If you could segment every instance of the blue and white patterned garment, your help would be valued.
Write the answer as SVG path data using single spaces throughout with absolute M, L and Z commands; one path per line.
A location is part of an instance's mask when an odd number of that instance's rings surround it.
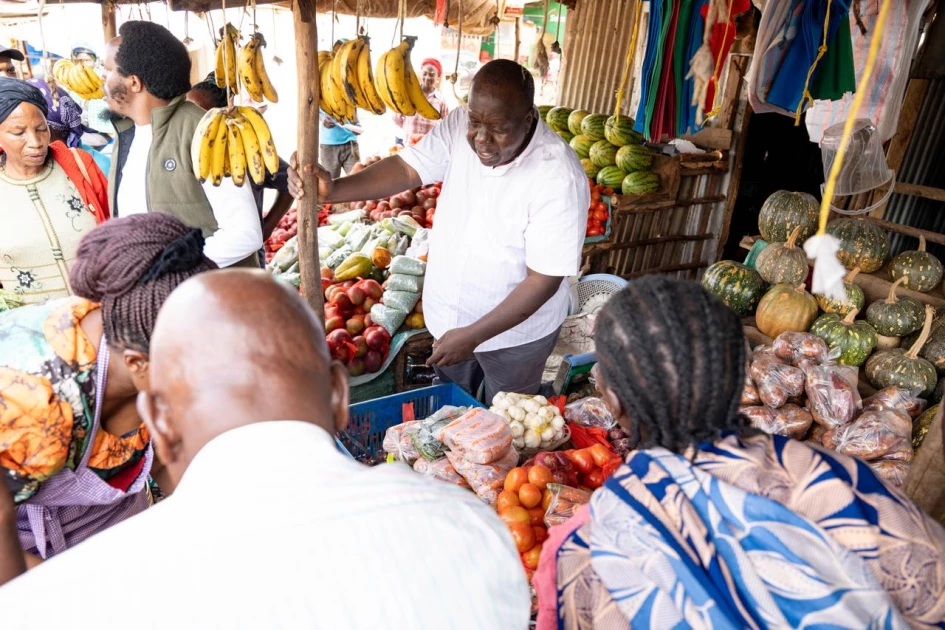
M 731 434 L 699 451 L 694 461 L 661 448 L 635 452 L 591 500 L 591 521 L 576 531 L 558 550 L 559 628 L 573 628 L 878 628 L 945 627 L 945 531 L 896 490 L 890 489 L 862 462 L 779 436 L 740 438 Z

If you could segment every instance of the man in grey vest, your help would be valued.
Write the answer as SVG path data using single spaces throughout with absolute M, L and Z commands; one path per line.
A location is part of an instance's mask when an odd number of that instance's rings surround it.
M 108 44 L 105 60 L 105 103 L 117 119 L 114 124 L 117 132 L 109 181 L 109 195 L 112 217 L 155 211 L 171 214 L 190 226 L 200 228 L 206 237 L 205 254 L 221 267 L 236 265 L 259 267 L 255 252 L 262 246 L 262 233 L 251 186 L 238 187 L 227 177 L 217 188 L 209 181 L 202 183 L 195 177 L 191 157 L 191 143 L 197 126 L 205 111 L 185 99 L 190 86 L 191 62 L 185 46 L 164 27 L 151 22 L 131 21 L 122 25 L 118 36 Z

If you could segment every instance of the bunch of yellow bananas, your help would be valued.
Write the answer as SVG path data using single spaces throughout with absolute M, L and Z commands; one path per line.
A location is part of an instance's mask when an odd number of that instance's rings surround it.
M 223 29 L 221 40 L 216 50 L 215 71 L 215 80 L 218 87 L 222 88 L 227 86 L 235 92 L 238 91 L 237 78 L 237 57 L 236 46 L 239 36 L 239 30 L 228 22 Z
M 103 81 L 93 69 L 82 63 L 77 63 L 67 59 L 61 59 L 53 66 L 53 75 L 57 83 L 71 90 L 84 100 L 104 98 Z
M 401 44 L 383 54 L 378 61 L 375 75 L 377 92 L 388 107 L 402 115 L 407 116 L 419 115 L 430 120 L 440 120 L 440 112 L 431 105 L 424 95 L 410 60 L 410 52 L 416 37 L 406 37 Z
M 275 174 L 279 167 L 279 160 L 268 125 L 257 110 L 247 105 L 227 108 L 213 108 L 204 115 L 196 129 L 191 148 L 191 157 L 195 175 L 201 183 L 210 180 L 214 186 L 219 186 L 224 177 L 231 177 L 235 186 L 242 186 L 246 180 L 247 171 L 255 184 L 262 184 L 266 173 Z
M 266 43 L 262 34 L 257 33 L 252 36 L 247 44 L 240 50 L 238 65 L 239 76 L 243 84 L 253 101 L 261 103 L 264 98 L 273 103 L 278 103 L 278 95 L 267 73 L 260 47 L 265 47 Z
M 370 55 L 369 38 L 359 37 L 342 44 L 331 52 L 323 51 L 318 52 L 320 108 L 334 118 L 345 123 L 355 121 L 357 107 L 375 114 L 383 114 L 386 110 L 384 103 L 378 94 L 375 87 Z

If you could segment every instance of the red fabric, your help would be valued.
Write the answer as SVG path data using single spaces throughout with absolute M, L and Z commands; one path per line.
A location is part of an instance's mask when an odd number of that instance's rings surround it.
M 109 485 L 123 492 L 127 491 L 139 476 L 144 468 L 145 458 L 141 457 L 138 462 L 106 480 Z
M 605 429 L 593 427 L 585 427 L 569 422 L 568 425 L 571 431 L 571 441 L 577 450 L 589 447 L 599 443 L 605 446 L 616 455 L 615 451 L 607 438 L 608 433 Z
M 717 22 L 713 27 L 710 39 L 710 48 L 714 62 L 719 59 L 720 48 L 722 51 L 722 64 L 724 64 L 735 38 L 737 27 L 734 19 L 751 8 L 751 0 L 732 0 L 730 22 Z M 715 75 L 709 81 L 704 106 L 706 111 L 713 109 L 716 88 Z M 704 19 L 707 15 L 709 4 L 707 3 L 702 8 L 701 13 Z M 719 75 L 724 74 L 724 65 L 719 67 Z
M 64 171 L 76 187 L 85 204 L 91 209 L 99 225 L 110 217 L 108 201 L 108 182 L 90 154 L 80 149 L 75 150 L 85 167 L 90 181 L 88 182 L 80 169 L 73 153 L 64 143 L 58 141 L 50 144 L 49 149 L 55 161 Z

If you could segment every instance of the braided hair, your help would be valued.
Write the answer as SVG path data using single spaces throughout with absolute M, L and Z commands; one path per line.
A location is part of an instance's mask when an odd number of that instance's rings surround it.
M 692 445 L 715 440 L 722 431 L 746 429 L 751 425 L 738 411 L 745 375 L 746 346 L 741 322 L 737 314 L 696 283 L 659 276 L 647 276 L 634 281 L 610 299 L 597 317 L 594 336 L 602 374 L 641 436 L 640 448 L 659 446 L 680 454 Z
M 162 213 L 146 213 L 108 221 L 93 230 L 83 238 L 79 246 L 75 263 L 70 274 L 70 285 L 76 295 L 101 304 L 105 335 L 111 345 L 148 353 L 151 335 L 160 307 L 175 288 L 194 275 L 218 267 L 202 253 L 204 240 L 200 230 L 189 228 L 176 218 Z

